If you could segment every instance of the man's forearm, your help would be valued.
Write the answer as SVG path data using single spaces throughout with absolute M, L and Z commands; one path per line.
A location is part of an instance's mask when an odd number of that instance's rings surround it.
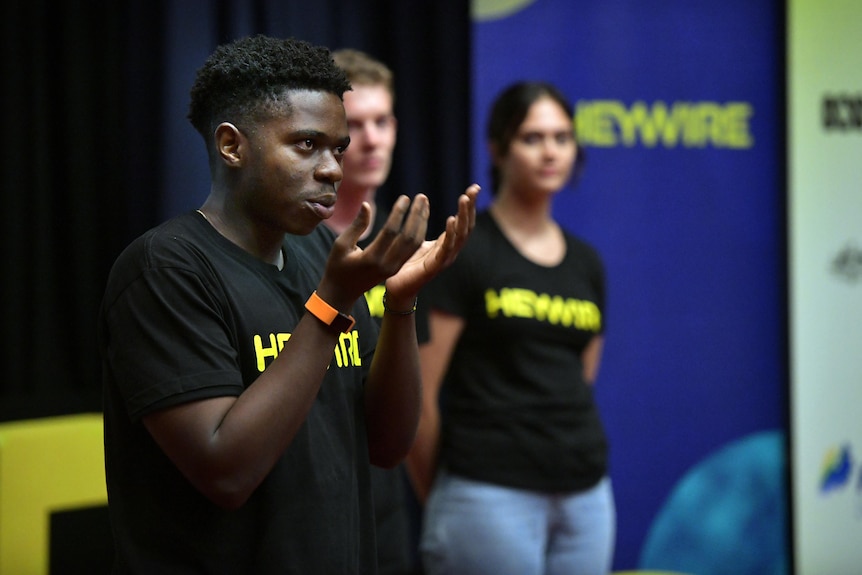
M 419 421 L 422 399 L 422 390 L 414 315 L 397 315 L 385 314 L 382 324 L 374 358 L 366 385 L 365 396 L 369 447 L 372 463 L 384 467 L 392 467 L 404 459 L 413 442 Z

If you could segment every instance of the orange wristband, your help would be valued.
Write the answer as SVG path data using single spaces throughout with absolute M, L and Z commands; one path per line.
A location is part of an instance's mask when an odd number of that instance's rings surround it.
M 355 319 L 350 315 L 342 313 L 328 304 L 314 291 L 305 303 L 306 310 L 319 320 L 325 324 L 340 332 L 347 333 L 355 326 Z

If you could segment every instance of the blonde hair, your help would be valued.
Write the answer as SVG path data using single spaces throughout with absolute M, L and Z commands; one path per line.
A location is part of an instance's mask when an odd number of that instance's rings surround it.
M 388 90 L 394 103 L 395 98 L 393 74 L 390 68 L 380 61 L 361 51 L 354 49 L 345 48 L 331 52 L 335 64 L 345 72 L 351 85 L 377 86 L 382 85 Z

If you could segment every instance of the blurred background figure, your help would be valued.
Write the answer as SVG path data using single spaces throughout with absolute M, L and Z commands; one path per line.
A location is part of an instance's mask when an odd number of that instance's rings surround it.
M 559 89 L 549 83 L 525 82 L 510 86 L 497 97 L 490 114 L 486 134 L 491 160 L 492 203 L 478 217 L 475 232 L 454 264 L 427 286 L 431 341 L 419 349 L 423 364 L 423 414 L 417 439 L 408 459 L 419 495 L 427 498 L 421 546 L 424 568 L 429 575 L 447 574 L 470 575 L 604 575 L 610 571 L 615 537 L 615 510 L 610 480 L 607 475 L 608 443 L 592 392 L 602 352 L 605 279 L 603 262 L 593 247 L 562 228 L 552 215 L 552 203 L 583 161 L 574 134 L 572 106 Z M 445 390 L 442 410 L 438 404 L 441 387 Z
M 346 48 L 332 52 L 335 63 L 347 73 L 352 89 L 344 93 L 344 104 L 351 141 L 343 160 L 344 171 L 333 216 L 324 223 L 338 235 L 353 222 L 363 202 L 368 202 L 372 210 L 372 222 L 357 244 L 364 248 L 386 222 L 388 211 L 377 202 L 376 193 L 389 177 L 397 133 L 397 121 L 394 112 L 395 95 L 392 70 L 384 63 L 359 50 Z M 391 470 L 372 466 L 371 474 L 376 518 L 379 569 L 380 575 L 403 575 L 416 572 L 418 562 L 413 525 L 418 521 L 403 464 Z M 382 299 L 384 288 L 382 284 L 365 293 L 372 317 L 381 319 L 384 311 Z M 417 335 L 420 345 L 428 339 L 427 314 L 417 313 Z

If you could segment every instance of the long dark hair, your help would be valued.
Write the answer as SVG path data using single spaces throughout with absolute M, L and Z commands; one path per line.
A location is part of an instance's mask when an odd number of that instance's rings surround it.
M 533 103 L 543 97 L 550 97 L 562 107 L 570 118 L 574 118 L 574 110 L 572 104 L 561 90 L 551 83 L 542 81 L 520 81 L 509 86 L 500 93 L 493 103 L 486 127 L 486 141 L 495 147 L 498 155 L 503 156 L 508 153 L 511 142 Z M 500 183 L 500 173 L 492 160 L 490 168 L 491 188 L 492 196 L 497 194 Z M 578 152 L 572 179 L 576 179 L 582 169 L 584 158 L 582 149 L 575 140 Z

